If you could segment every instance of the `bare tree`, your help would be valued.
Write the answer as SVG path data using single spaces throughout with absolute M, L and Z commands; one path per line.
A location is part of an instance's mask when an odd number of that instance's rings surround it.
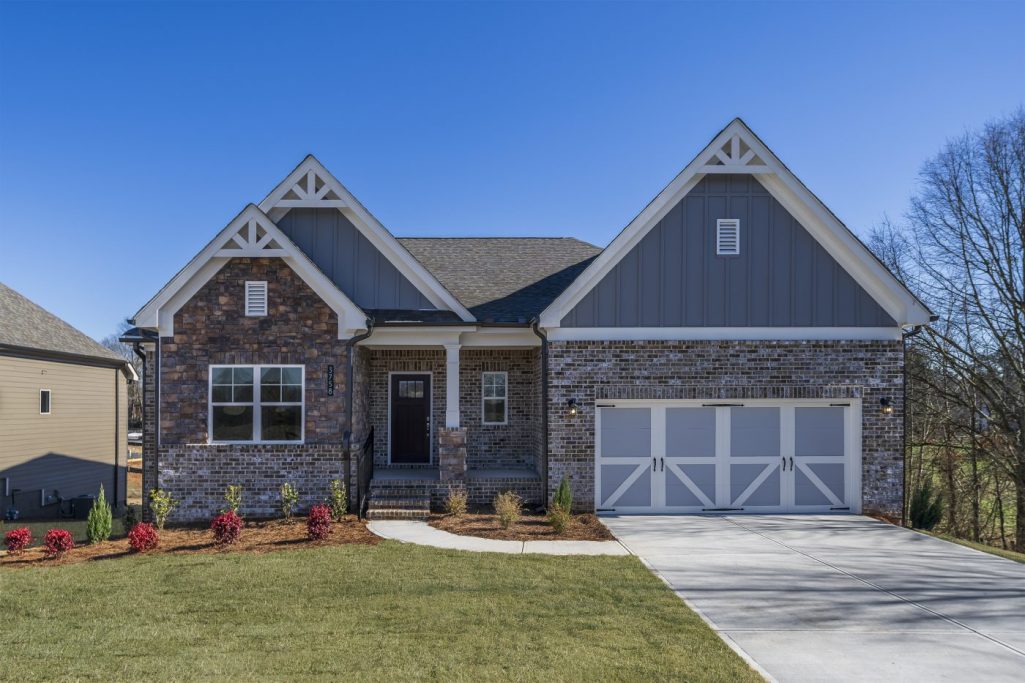
M 120 336 L 133 326 L 123 320 L 116 333 L 109 335 L 102 339 L 100 343 L 105 347 L 119 355 L 132 365 L 137 375 L 141 378 L 143 369 L 141 360 L 134 352 L 132 346 L 119 341 Z M 129 425 L 133 427 L 142 424 L 142 391 L 141 384 L 137 382 L 128 384 L 128 413 Z

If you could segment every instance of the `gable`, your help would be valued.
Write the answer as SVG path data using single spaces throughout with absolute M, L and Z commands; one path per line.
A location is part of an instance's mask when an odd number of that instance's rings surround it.
M 344 214 L 335 208 L 293 208 L 276 222 L 278 226 L 318 267 L 338 288 L 363 309 L 394 309 L 411 310 L 438 309 L 405 276 L 397 267 L 366 238 Z
M 753 174 L 712 174 L 704 176 L 560 321 L 563 327 L 893 327 L 896 322 L 765 188 Z M 740 219 L 741 250 L 738 256 L 716 255 L 716 223 L 718 219 Z

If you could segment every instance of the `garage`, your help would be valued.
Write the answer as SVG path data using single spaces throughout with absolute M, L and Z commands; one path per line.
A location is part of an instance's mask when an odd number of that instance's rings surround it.
M 861 409 L 859 400 L 747 400 L 743 401 L 622 401 L 596 404 L 595 494 L 597 510 L 623 513 L 679 512 L 784 513 L 860 512 Z

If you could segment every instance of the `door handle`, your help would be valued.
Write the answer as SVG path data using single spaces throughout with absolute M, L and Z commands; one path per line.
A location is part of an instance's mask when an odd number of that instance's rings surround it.
M 789 459 L 790 463 L 790 470 L 793 471 L 794 464 L 792 455 Z
M 782 464 L 781 462 L 782 470 L 782 471 L 786 471 L 787 467 L 786 458 L 786 456 L 781 456 Z
M 664 471 L 664 458 L 660 458 L 660 471 Z
M 652 471 L 655 472 L 657 468 L 657 458 L 653 457 L 652 460 Z

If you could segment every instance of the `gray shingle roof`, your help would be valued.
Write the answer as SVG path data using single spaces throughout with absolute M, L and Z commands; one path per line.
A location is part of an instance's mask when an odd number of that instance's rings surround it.
M 573 238 L 399 238 L 399 242 L 437 278 L 481 322 L 527 322 L 547 307 L 602 250 L 598 247 Z
M 0 344 L 46 351 L 60 352 L 124 362 L 122 358 L 83 333 L 0 282 Z

